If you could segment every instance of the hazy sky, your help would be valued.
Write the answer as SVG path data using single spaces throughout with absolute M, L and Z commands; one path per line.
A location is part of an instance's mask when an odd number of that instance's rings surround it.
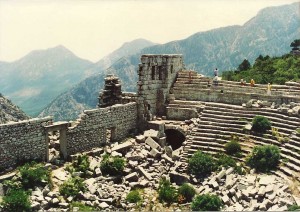
M 119 47 L 125 42 L 140 38 L 144 38 L 159 43 L 186 38 L 194 33 L 224 26 L 235 25 L 241 25 L 257 14 L 259 10 L 265 7 L 288 4 L 298 0 L 74 0 L 70 1 L 64 0 L 19 0 L 0 0 L 0 61 L 15 61 L 33 50 L 50 48 L 62 44 L 78 56 L 95 62 Z

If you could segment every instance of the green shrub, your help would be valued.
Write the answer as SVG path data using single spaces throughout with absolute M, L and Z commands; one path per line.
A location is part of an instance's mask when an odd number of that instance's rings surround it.
M 216 156 L 217 160 L 216 163 L 218 167 L 223 167 L 227 168 L 231 167 L 235 168 L 237 166 L 236 163 L 235 159 L 234 159 L 231 157 L 225 154 L 221 153 L 222 154 L 217 154 Z
M 74 160 L 72 164 L 75 169 L 76 172 L 84 172 L 89 169 L 90 164 L 88 156 L 85 154 L 81 155 L 78 155 L 77 159 L 75 161 Z
M 294 204 L 288 207 L 288 211 L 295 211 L 300 209 L 300 206 L 296 205 L 298 204 Z
M 59 188 L 59 190 L 60 194 L 66 197 L 72 196 L 76 196 L 76 194 L 78 194 L 81 190 L 82 192 L 86 191 L 86 187 L 85 183 L 84 183 L 82 178 L 78 177 L 72 177 L 63 183 Z
M 252 121 L 252 130 L 260 133 L 265 133 L 266 131 L 271 129 L 271 123 L 266 117 L 262 116 L 255 116 Z
M 199 195 L 194 198 L 192 203 L 191 205 L 191 209 L 194 211 L 219 211 L 222 207 L 223 205 L 221 200 L 218 196 L 214 195 L 206 194 L 202 194 L 204 195 Z
M 29 188 L 33 188 L 36 186 L 42 186 L 50 182 L 50 174 L 49 170 L 45 169 L 44 165 L 42 164 L 38 164 L 34 162 L 30 162 L 32 163 L 27 163 L 21 167 L 20 166 L 19 170 L 21 177 L 21 182 L 24 187 L 24 188 L 28 189 Z
M 159 183 L 159 189 L 158 191 L 159 199 L 161 202 L 165 202 L 169 204 L 170 204 L 176 201 L 177 199 L 177 192 L 176 188 L 171 185 L 170 181 L 165 179 L 166 178 L 162 178 Z
M 100 168 L 103 174 L 116 175 L 122 174 L 122 173 L 124 169 L 125 164 L 125 160 L 123 158 L 119 157 L 113 157 L 109 155 L 105 155 L 104 154 L 103 159 L 100 164 Z
M 12 189 L 4 196 L 2 201 L 1 204 L 3 207 L 4 211 L 13 211 L 11 212 L 20 211 L 30 211 L 31 205 L 28 192 L 27 192 L 22 189 L 16 189 L 18 190 Z
M 89 169 L 90 163 L 88 156 L 85 154 L 81 155 L 77 155 L 79 156 L 72 162 L 72 165 L 67 166 L 66 169 L 68 171 L 71 173 L 76 172 L 82 172 L 84 173 Z
M 231 140 L 231 141 L 225 144 L 225 150 L 228 155 L 235 155 L 241 152 L 241 146 L 238 141 L 234 140 Z
M 178 189 L 178 193 L 179 197 L 177 198 L 181 197 L 182 199 L 183 200 L 179 201 L 180 203 L 185 202 L 191 202 L 193 197 L 195 196 L 196 192 L 194 188 L 190 184 L 186 183 L 182 184 Z
M 268 172 L 271 170 L 276 168 L 279 163 L 280 157 L 280 151 L 278 147 L 273 145 L 265 145 L 263 146 L 255 146 L 252 151 L 251 155 L 246 159 L 246 163 L 252 168 L 254 168 L 259 172 Z
M 127 194 L 126 201 L 130 203 L 136 203 L 142 200 L 141 196 L 138 190 L 133 190 L 131 191 Z
M 93 207 L 89 206 L 86 205 L 80 202 L 75 201 L 71 203 L 70 204 L 70 209 L 72 212 L 74 207 L 78 207 L 79 209 L 79 211 L 85 211 L 83 212 L 88 211 L 97 211 L 97 209 Z
M 215 161 L 214 160 L 211 156 L 200 151 L 198 151 L 189 159 L 188 164 L 188 171 L 193 174 L 199 177 L 204 177 L 208 175 L 213 171 L 216 169 Z

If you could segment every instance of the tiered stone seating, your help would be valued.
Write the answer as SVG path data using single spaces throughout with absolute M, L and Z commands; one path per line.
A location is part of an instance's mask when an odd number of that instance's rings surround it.
M 210 153 L 215 154 L 219 152 L 224 152 L 224 145 L 229 142 L 232 134 L 237 135 L 240 139 L 244 157 L 250 152 L 255 145 L 261 145 L 272 144 L 280 147 L 282 160 L 283 165 L 274 173 L 280 176 L 294 176 L 300 180 L 299 171 L 300 173 L 300 137 L 295 135 L 295 130 L 300 127 L 300 119 L 297 117 L 288 116 L 280 113 L 276 110 L 263 108 L 244 108 L 241 106 L 218 103 L 206 102 L 200 119 L 196 126 L 187 140 L 187 145 L 185 148 L 184 157 L 183 161 L 187 161 L 186 159 L 199 150 Z M 271 130 L 262 136 L 260 135 L 247 134 L 243 129 L 246 123 L 250 122 L 255 115 L 262 115 L 268 118 L 272 122 L 272 126 L 277 128 L 280 134 L 289 138 L 290 141 L 286 143 L 281 143 L 273 136 Z
M 211 78 L 205 77 L 192 71 L 190 75 L 188 70 L 179 72 L 175 83 L 172 89 L 176 99 L 192 100 L 197 101 L 209 101 L 229 103 L 238 104 L 245 103 L 241 101 L 243 100 L 252 98 L 257 98 L 257 97 L 273 101 L 275 96 L 280 96 L 288 98 L 292 101 L 300 101 L 300 83 L 287 82 L 286 85 L 272 85 L 272 96 L 268 96 L 266 92 L 267 88 L 267 85 L 256 84 L 255 87 L 251 87 L 249 83 L 245 86 L 240 85 L 240 83 L 236 82 L 221 80 L 219 81 L 217 87 L 213 82 Z M 231 101 L 232 96 L 232 103 Z
M 249 86 L 249 82 L 245 87 L 238 82 L 219 80 L 218 85 L 214 85 L 212 79 L 201 75 L 193 71 L 180 71 L 175 82 L 171 90 L 174 99 L 168 105 L 169 108 L 179 108 L 190 109 L 197 108 L 199 120 L 196 126 L 187 138 L 187 145 L 185 146 L 182 160 L 187 162 L 187 158 L 199 150 L 213 154 L 224 152 L 224 145 L 229 141 L 233 134 L 239 137 L 242 148 L 242 154 L 245 156 L 251 152 L 253 147 L 257 145 L 262 145 L 271 144 L 279 146 L 281 150 L 282 166 L 274 173 L 282 177 L 291 176 L 296 177 L 300 182 L 300 136 L 296 133 L 296 129 L 300 127 L 300 118 L 286 115 L 270 108 L 245 108 L 240 105 L 247 102 L 247 100 L 254 99 L 266 100 L 271 102 L 280 100 L 280 98 L 285 99 L 289 101 L 300 102 L 300 83 L 288 82 L 284 85 L 272 85 L 272 96 L 266 95 L 266 85 L 257 84 L 253 87 Z M 278 129 L 279 133 L 283 136 L 288 138 L 289 142 L 285 143 L 279 142 L 275 136 L 273 136 L 271 130 L 262 136 L 247 133 L 243 128 L 247 123 L 252 121 L 253 117 L 257 115 L 261 115 L 266 117 L 272 122 L 272 126 Z

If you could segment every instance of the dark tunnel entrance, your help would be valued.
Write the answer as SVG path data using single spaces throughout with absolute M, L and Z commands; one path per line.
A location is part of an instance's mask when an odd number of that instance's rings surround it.
M 181 147 L 183 142 L 185 141 L 185 138 L 184 133 L 183 135 L 180 131 L 173 129 L 167 129 L 169 130 L 165 130 L 166 138 L 167 145 L 171 145 L 172 149 L 175 150 Z

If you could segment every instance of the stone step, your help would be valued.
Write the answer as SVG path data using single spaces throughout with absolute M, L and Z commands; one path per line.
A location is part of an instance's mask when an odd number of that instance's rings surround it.
M 289 128 L 297 129 L 295 128 L 299 127 L 299 123 L 292 120 L 292 121 L 285 118 L 284 116 L 285 119 L 275 117 L 270 115 L 266 116 L 265 113 L 252 112 L 251 110 L 237 110 L 233 111 L 223 110 L 213 110 L 206 107 L 205 108 L 203 112 L 207 115 L 205 116 L 216 117 L 220 117 L 224 118 L 229 117 L 232 119 L 236 118 L 237 119 L 245 119 L 249 122 L 252 122 L 252 119 L 257 115 L 263 115 L 271 121 L 274 122 L 282 124 L 283 126 L 287 126 Z
M 286 155 L 288 155 L 300 161 L 300 154 L 297 152 L 289 148 L 287 147 L 289 146 L 283 146 L 280 148 L 281 152 L 282 152 Z M 300 165 L 299 166 L 300 168 Z
M 226 135 L 226 136 L 234 134 L 239 136 L 241 137 L 245 136 L 249 136 L 252 140 L 256 141 L 260 141 L 265 144 L 272 144 L 280 146 L 281 144 L 276 140 L 268 138 L 260 137 L 253 135 L 244 134 L 242 130 L 238 129 L 238 132 L 236 128 L 221 127 L 213 125 L 206 125 L 202 127 L 204 128 L 199 127 L 195 129 L 196 130 L 191 133 L 195 136 L 196 134 L 197 136 L 197 132 L 201 132 L 199 133 L 206 132 L 210 133 L 214 132 L 222 136 L 222 135 Z M 273 137 L 269 134 L 265 134 L 269 136 L 267 137 Z
M 257 115 L 260 115 L 268 117 L 273 120 L 285 120 L 289 123 L 298 126 L 300 126 L 300 118 L 295 116 L 290 116 L 283 114 L 276 110 L 269 110 L 265 108 L 252 108 L 234 107 L 236 108 L 224 107 L 215 105 L 213 106 L 208 103 L 205 103 L 205 111 L 206 111 L 210 113 L 218 113 L 222 112 L 228 114 L 226 113 L 231 113 L 235 115 L 240 115 L 244 114 L 244 116 L 249 117 Z

